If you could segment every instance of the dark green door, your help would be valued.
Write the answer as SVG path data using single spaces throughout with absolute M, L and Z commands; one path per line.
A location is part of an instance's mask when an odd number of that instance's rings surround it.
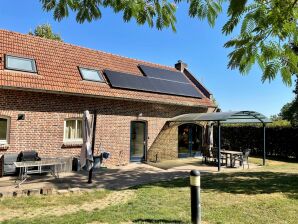
M 200 155 L 201 154 L 202 140 L 202 127 L 198 125 L 194 124 L 183 124 L 178 127 L 178 157 L 181 158 L 196 156 Z
M 144 121 L 132 121 L 131 124 L 131 133 L 130 160 L 133 161 L 141 161 L 145 160 L 146 149 L 147 141 L 147 123 Z

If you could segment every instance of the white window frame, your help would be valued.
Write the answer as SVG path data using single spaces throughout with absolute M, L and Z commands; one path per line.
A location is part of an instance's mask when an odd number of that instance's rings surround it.
M 3 119 L 7 120 L 7 129 L 6 136 L 6 140 L 0 140 L 0 145 L 5 145 L 9 144 L 9 140 L 10 126 L 10 117 L 6 116 L 4 116 L 0 115 L 0 118 Z
M 78 68 L 82 79 L 86 81 L 90 81 L 95 82 L 104 83 L 106 82 L 103 76 L 99 70 L 98 69 L 83 67 L 79 66 Z M 84 77 L 82 69 L 83 70 L 87 70 L 97 72 L 98 76 L 101 80 L 99 80 L 89 79 Z
M 77 122 L 78 120 L 82 121 L 84 119 L 80 118 L 68 118 L 64 120 L 64 124 L 63 141 L 65 143 L 83 143 L 83 138 L 78 138 L 70 139 L 66 138 L 66 122 L 69 121 L 75 120 L 76 121 L 76 125 L 75 129 L 77 133 L 77 128 L 78 122 Z M 75 136 L 77 134 L 76 132 Z
M 37 68 L 35 59 L 31 58 L 18 56 L 14 55 L 6 54 L 5 57 L 5 69 L 17 71 L 21 71 L 31 73 L 37 73 Z M 32 61 L 31 62 L 33 66 L 33 69 L 32 70 L 22 69 L 15 68 L 11 67 L 8 66 L 8 59 L 9 57 L 14 58 L 23 59 L 28 61 Z

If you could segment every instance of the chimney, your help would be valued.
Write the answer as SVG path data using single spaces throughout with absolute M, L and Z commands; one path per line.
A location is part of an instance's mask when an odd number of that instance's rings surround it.
M 175 68 L 180 71 L 183 72 L 186 67 L 187 69 L 188 65 L 181 60 L 177 60 L 179 61 L 175 64 Z

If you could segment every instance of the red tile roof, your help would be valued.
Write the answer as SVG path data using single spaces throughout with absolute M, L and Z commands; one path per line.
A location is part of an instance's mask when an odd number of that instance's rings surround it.
M 4 30 L 0 30 L 0 88 L 13 88 L 38 91 L 46 91 L 50 92 L 85 95 L 90 96 L 119 98 L 126 99 L 184 105 L 195 106 L 213 106 L 212 101 L 206 97 L 200 99 L 187 97 L 167 95 L 158 93 L 154 93 L 117 89 L 112 88 L 107 84 L 82 80 L 77 66 L 94 68 L 102 71 L 106 69 L 137 75 L 143 75 L 137 66 L 141 64 L 177 71 L 174 67 L 170 67 L 151 63 L 90 49 L 77 46 L 61 42 Z M 38 75 L 24 72 L 5 70 L 4 54 L 8 54 L 31 58 L 35 59 L 38 72 Z

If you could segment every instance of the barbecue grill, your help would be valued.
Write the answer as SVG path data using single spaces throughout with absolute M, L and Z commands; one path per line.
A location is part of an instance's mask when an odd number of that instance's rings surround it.
M 18 162 L 31 161 L 40 161 L 41 159 L 38 155 L 38 153 L 36 151 L 32 150 L 30 151 L 23 151 L 19 154 L 18 158 Z
M 20 170 L 15 167 L 14 162 L 31 161 L 37 161 L 41 160 L 36 151 L 33 150 L 29 151 L 23 151 L 20 153 L 19 154 L 15 153 L 8 154 L 4 154 L 2 158 L 3 164 L 3 166 L 2 175 L 0 173 L 0 176 L 4 175 L 11 175 L 18 174 L 19 171 Z
M 40 161 L 41 159 L 38 155 L 38 153 L 36 151 L 32 150 L 28 151 L 23 151 L 19 153 L 18 157 L 17 162 L 25 162 L 36 161 Z M 29 170 L 35 170 L 38 168 L 36 167 L 31 167 L 33 168 L 29 168 Z M 17 173 L 19 173 L 19 169 L 17 169 Z

